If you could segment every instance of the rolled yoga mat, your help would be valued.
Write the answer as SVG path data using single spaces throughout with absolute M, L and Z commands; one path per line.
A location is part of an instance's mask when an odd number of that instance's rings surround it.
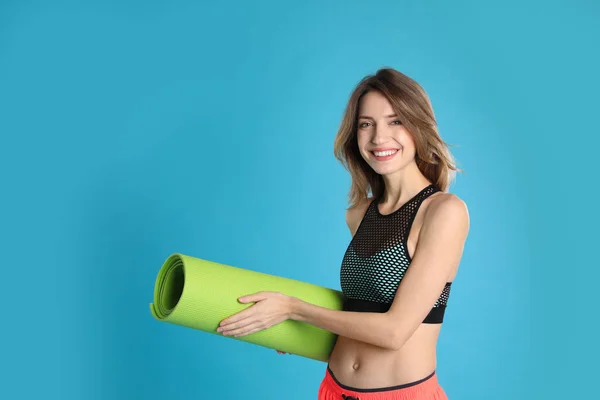
M 238 302 L 238 297 L 262 291 L 277 291 L 319 306 L 336 310 L 343 310 L 343 296 L 340 291 L 300 281 L 209 261 L 181 254 L 176 252 L 168 257 L 159 271 L 154 290 L 154 303 L 150 304 L 151 313 L 158 320 L 214 334 L 221 335 L 216 329 L 222 320 L 255 304 Z M 338 335 L 309 324 L 293 320 L 287 320 L 267 329 L 240 337 L 223 336 L 231 339 L 243 341 L 324 362 L 328 360 Z

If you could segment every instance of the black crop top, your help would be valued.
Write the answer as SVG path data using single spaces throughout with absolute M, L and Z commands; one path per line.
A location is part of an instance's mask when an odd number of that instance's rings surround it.
M 341 265 L 340 278 L 342 292 L 345 297 L 344 310 L 349 311 L 376 312 L 385 312 L 389 310 L 397 289 L 411 262 L 407 247 L 407 239 L 416 214 L 423 200 L 439 190 L 433 183 L 422 190 L 397 210 L 390 214 L 381 214 L 378 207 L 379 199 L 372 201 L 367 209 L 359 226 L 346 251 Z M 442 323 L 451 287 L 451 282 L 447 282 L 440 296 L 423 322 L 428 323 Z

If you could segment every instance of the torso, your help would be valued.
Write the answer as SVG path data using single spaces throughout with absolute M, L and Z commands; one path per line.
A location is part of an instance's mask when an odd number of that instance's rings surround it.
M 346 385 L 364 388 L 387 387 L 416 381 L 430 374 L 436 367 L 436 351 L 437 341 L 441 328 L 441 324 L 427 324 L 423 323 L 415 332 L 402 348 L 398 350 L 391 350 L 385 349 L 345 337 L 339 336 L 328 362 L 331 369 L 337 378 Z M 419 234 L 423 220 L 429 206 L 439 198 L 450 195 L 442 192 L 437 192 L 423 200 L 416 214 L 408 235 L 406 243 L 408 252 L 412 258 L 417 245 Z M 368 199 L 362 204 L 348 212 L 348 225 L 351 232 L 354 236 L 372 199 Z M 378 210 L 383 214 L 392 213 L 394 209 L 385 210 L 383 203 Z

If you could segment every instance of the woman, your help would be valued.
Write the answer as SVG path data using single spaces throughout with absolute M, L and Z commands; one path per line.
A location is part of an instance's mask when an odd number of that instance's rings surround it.
M 262 292 L 245 296 L 239 301 L 257 303 L 243 311 L 224 320 L 218 330 L 224 335 L 243 336 L 268 328 L 287 319 L 302 321 L 335 333 L 338 337 L 319 389 L 319 400 L 354 399 L 447 399 L 446 395 L 436 378 L 436 347 L 452 282 L 456 276 L 469 228 L 469 216 L 465 202 L 447 191 L 456 168 L 446 145 L 439 136 L 433 111 L 428 96 L 414 80 L 395 70 L 384 67 L 358 84 L 351 96 L 335 141 L 335 155 L 351 173 L 350 206 L 345 216 L 352 238 L 341 264 L 341 287 L 346 299 L 344 310 L 329 310 L 277 292 Z

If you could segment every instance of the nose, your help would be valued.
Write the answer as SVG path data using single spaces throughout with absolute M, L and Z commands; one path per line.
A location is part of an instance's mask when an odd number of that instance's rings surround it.
M 373 144 L 378 145 L 385 143 L 388 140 L 389 136 L 389 129 L 387 125 L 385 124 L 377 124 L 374 130 L 372 135 L 371 140 Z

